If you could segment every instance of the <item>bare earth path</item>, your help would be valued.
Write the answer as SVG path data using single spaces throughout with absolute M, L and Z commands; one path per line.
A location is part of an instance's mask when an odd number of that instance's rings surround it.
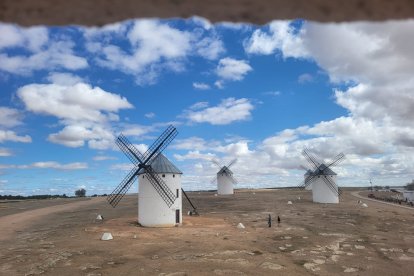
M 83 201 L 79 201 L 71 203 L 67 203 L 62 205 L 58 205 L 46 207 L 28 211 L 21 212 L 16 214 L 8 215 L 0 217 L 0 241 L 9 239 L 11 237 L 17 232 L 15 231 L 21 231 L 27 228 L 36 221 L 40 220 L 49 215 L 60 212 L 77 209 L 81 208 L 86 206 L 95 204 L 104 200 L 104 198 L 92 198 L 94 199 Z
M 370 198 L 360 195 L 359 192 L 355 191 L 356 192 L 351 192 L 351 196 L 352 194 L 353 196 L 361 199 L 368 200 L 374 202 L 388 205 L 393 206 L 398 208 L 402 208 L 412 210 L 414 213 L 414 208 L 412 207 L 400 205 L 393 203 L 391 203 L 383 201 Z

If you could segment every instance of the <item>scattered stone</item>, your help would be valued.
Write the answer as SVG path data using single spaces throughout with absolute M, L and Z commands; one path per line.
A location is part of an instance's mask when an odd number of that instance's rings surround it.
M 321 259 L 315 259 L 312 261 L 316 264 L 320 265 L 325 263 L 325 260 Z
M 414 254 L 414 249 L 413 248 L 409 248 L 407 251 L 407 252 L 412 253 Z
M 188 275 L 187 273 L 183 272 L 174 272 L 172 273 L 160 273 L 159 276 L 184 276 Z
M 215 194 L 213 195 L 217 197 L 218 195 L 219 194 Z
M 410 257 L 404 254 L 402 254 L 399 258 L 400 260 L 407 261 L 414 261 L 414 257 Z
M 237 226 L 238 229 L 245 229 L 245 226 L 241 223 L 240 222 Z
M 136 239 L 137 237 L 137 235 L 134 235 L 133 238 Z
M 266 269 L 274 270 L 278 270 L 283 269 L 283 266 L 280 265 L 275 263 L 267 262 L 265 262 L 261 264 L 260 267 Z
M 318 264 L 312 263 L 306 263 L 303 265 L 306 269 L 316 272 L 314 271 L 318 271 L 321 269 L 316 265 Z
M 286 247 L 292 247 L 292 245 L 290 244 L 285 244 Z
M 99 214 L 98 214 L 96 218 L 96 220 L 103 220 L 103 216 Z
M 292 201 L 288 201 L 287 204 L 290 205 L 292 204 Z
M 113 238 L 112 234 L 108 232 L 106 232 L 102 235 L 101 240 L 107 241 L 108 240 L 112 240 Z
M 228 269 L 216 269 L 212 272 L 214 272 L 214 274 L 219 275 L 244 275 L 246 274 L 240 271 Z
M 354 245 L 355 249 L 365 249 L 365 246 L 361 245 Z
M 357 272 L 360 271 L 356 268 L 350 267 L 345 267 L 344 272 L 346 273 L 350 273 Z
M 365 208 L 369 206 L 365 203 L 364 202 L 361 206 Z
M 159 256 L 158 255 L 154 255 L 150 258 L 153 260 L 159 259 Z
M 353 256 L 354 254 L 350 252 L 346 253 L 347 256 Z
M 344 248 L 348 248 L 352 246 L 349 244 L 342 244 L 343 249 Z
M 338 255 L 333 255 L 332 254 L 331 259 L 333 262 L 337 262 L 339 260 L 340 256 Z
M 279 249 L 283 251 L 284 250 L 286 250 L 286 248 L 284 247 L 279 247 Z
M 357 242 L 364 242 L 364 240 L 362 239 L 357 239 Z
M 308 237 L 306 236 L 304 236 L 303 239 L 308 239 Z
M 284 236 L 284 239 L 289 240 L 287 239 L 291 239 L 291 237 L 289 236 Z

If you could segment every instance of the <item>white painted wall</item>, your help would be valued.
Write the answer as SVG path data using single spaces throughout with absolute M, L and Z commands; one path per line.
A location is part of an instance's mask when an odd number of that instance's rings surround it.
M 339 198 L 337 194 L 332 191 L 322 178 L 323 177 L 327 177 L 331 178 L 332 182 L 336 183 L 336 176 L 331 176 L 327 175 L 329 176 L 324 176 L 316 177 L 316 178 L 312 183 L 312 190 L 313 202 L 322 203 L 339 203 Z M 339 188 L 335 185 L 336 189 L 338 189 Z
M 176 225 L 176 210 L 180 209 L 180 225 L 182 222 L 182 204 L 181 181 L 181 174 L 165 174 L 160 173 L 159 175 L 175 195 L 178 188 L 178 197 L 170 208 L 164 201 L 152 185 L 144 174 L 139 175 L 138 212 L 138 221 L 142 226 L 149 227 L 172 227 Z M 165 177 L 161 176 L 165 175 Z
M 234 194 L 233 185 L 233 183 L 229 177 L 225 174 L 219 174 L 218 172 L 217 177 L 217 193 L 220 195 L 225 195 Z
M 414 202 L 414 191 L 403 191 L 403 200 L 406 200 L 406 198 L 408 202 Z

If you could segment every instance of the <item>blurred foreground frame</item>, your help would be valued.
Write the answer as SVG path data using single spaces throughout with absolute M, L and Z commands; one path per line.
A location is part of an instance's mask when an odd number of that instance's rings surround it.
M 414 18 L 414 1 L 410 0 L 305 0 L 207 0 L 203 1 L 193 0 L 89 0 L 35 0 L 1 0 L 0 5 L 0 21 L 4 23 L 12 23 L 24 26 L 43 25 L 71 25 L 100 26 L 121 21 L 138 18 L 188 18 L 194 16 L 199 16 L 207 19 L 212 22 L 229 22 L 240 23 L 265 24 L 273 20 L 303 19 L 312 21 L 327 22 L 368 21 L 379 21 Z

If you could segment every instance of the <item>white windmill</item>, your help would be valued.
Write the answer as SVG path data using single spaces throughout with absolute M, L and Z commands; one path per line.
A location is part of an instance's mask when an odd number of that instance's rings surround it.
M 219 170 L 216 175 L 211 182 L 212 183 L 217 182 L 217 194 L 222 195 L 227 195 L 234 194 L 234 190 L 233 185 L 238 183 L 236 179 L 234 178 L 233 173 L 230 169 L 230 167 L 236 163 L 237 159 L 233 159 L 227 166 L 220 165 L 222 164 L 215 159 L 210 160 L 216 165 L 218 166 Z
M 174 138 L 178 133 L 174 126 L 169 126 L 149 148 L 144 154 L 140 152 L 122 134 L 117 138 L 116 142 L 120 148 L 135 165 L 133 169 L 107 198 L 108 202 L 114 207 L 117 205 L 132 185 L 137 177 L 139 178 L 138 209 L 138 221 L 142 226 L 153 227 L 167 227 L 174 226 L 182 223 L 182 193 L 187 196 L 181 186 L 181 178 L 182 172 L 176 167 L 161 153 Z M 190 204 L 194 207 L 190 200 Z
M 298 186 L 301 188 L 306 188 L 311 185 L 312 192 L 313 202 L 324 203 L 339 203 L 339 196 L 341 193 L 341 191 L 336 183 L 337 174 L 331 170 L 331 167 L 337 165 L 344 160 L 345 156 L 343 153 L 338 154 L 333 160 L 326 165 L 325 163 L 319 162 L 315 155 L 311 153 L 305 148 L 302 152 L 302 154 L 305 158 L 311 165 L 312 169 L 308 169 L 304 176 L 304 181 Z

